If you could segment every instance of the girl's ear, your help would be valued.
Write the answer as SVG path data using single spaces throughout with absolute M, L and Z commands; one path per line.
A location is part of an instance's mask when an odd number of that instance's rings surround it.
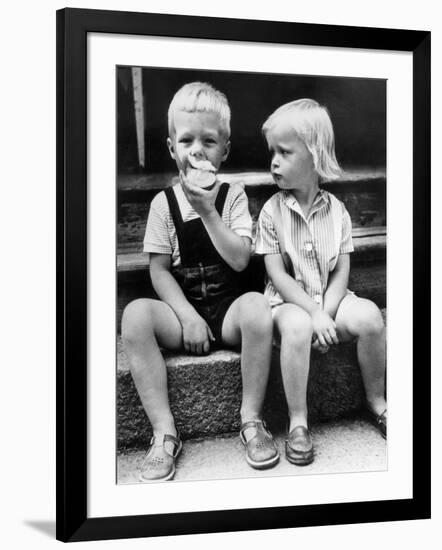
M 172 159 L 176 160 L 173 141 L 169 136 L 167 139 L 167 146 L 169 150 L 170 155 Z
M 229 142 L 228 140 L 225 145 L 225 148 L 224 153 L 222 158 L 222 162 L 223 162 L 227 159 L 230 152 L 231 144 L 230 140 Z

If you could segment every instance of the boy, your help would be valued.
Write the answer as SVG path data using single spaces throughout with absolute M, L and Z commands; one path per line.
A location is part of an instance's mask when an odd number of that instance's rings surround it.
M 182 446 L 176 430 L 168 399 L 166 367 L 159 346 L 172 350 L 184 349 L 194 354 L 208 353 L 212 345 L 241 346 L 242 399 L 240 436 L 246 451 L 246 459 L 253 468 L 272 467 L 280 458 L 272 437 L 260 419 L 271 360 L 272 322 L 270 309 L 264 296 L 254 292 L 238 296 L 238 273 L 248 265 L 251 251 L 251 220 L 244 191 L 237 185 L 230 186 L 201 172 L 217 172 L 222 162 L 226 160 L 230 149 L 230 110 L 226 97 L 207 83 L 194 82 L 183 86 L 175 95 L 169 108 L 168 118 L 169 136 L 167 143 L 171 157 L 175 160 L 180 177 L 180 183 L 157 195 L 151 203 L 143 249 L 150 254 L 150 270 L 153 287 L 161 300 L 139 299 L 128 305 L 122 318 L 122 335 L 135 385 L 153 430 L 153 436 L 140 475 L 141 481 L 158 481 L 171 479 L 175 472 L 175 460 Z
M 281 190 L 264 205 L 259 217 L 256 252 L 264 255 L 268 278 L 265 294 L 270 299 L 275 327 L 281 339 L 281 369 L 289 410 L 289 434 L 286 443 L 286 458 L 294 464 L 303 465 L 313 462 L 313 444 L 308 430 L 306 397 L 311 347 L 325 353 L 329 347 L 342 342 L 356 339 L 358 358 L 365 388 L 368 409 L 376 426 L 385 438 L 386 433 L 385 368 L 385 329 L 381 313 L 375 304 L 368 300 L 359 298 L 347 290 L 350 263 L 349 254 L 353 251 L 350 217 L 343 204 L 332 195 L 319 188 L 320 179 L 334 179 L 341 172 L 335 157 L 333 128 L 327 110 L 311 99 L 302 99 L 282 106 L 269 117 L 262 128 L 271 154 L 271 172 L 274 180 Z

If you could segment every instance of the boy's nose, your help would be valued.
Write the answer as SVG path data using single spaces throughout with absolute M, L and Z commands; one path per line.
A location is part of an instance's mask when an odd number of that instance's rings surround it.
M 196 159 L 200 160 L 204 160 L 205 156 L 203 148 L 200 144 L 196 143 L 194 144 L 193 144 L 190 150 L 189 155 L 194 157 Z

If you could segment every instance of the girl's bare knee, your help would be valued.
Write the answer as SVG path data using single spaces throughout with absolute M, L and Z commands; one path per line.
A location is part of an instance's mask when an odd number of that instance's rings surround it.
M 292 314 L 287 315 L 281 320 L 280 327 L 281 338 L 295 345 L 310 345 L 313 332 L 311 318 L 309 314 L 302 310 L 298 310 Z
M 381 312 L 377 306 L 373 302 L 367 301 L 364 305 L 364 307 L 359 310 L 358 318 L 356 321 L 356 330 L 359 335 L 381 335 L 384 331 L 385 327 Z

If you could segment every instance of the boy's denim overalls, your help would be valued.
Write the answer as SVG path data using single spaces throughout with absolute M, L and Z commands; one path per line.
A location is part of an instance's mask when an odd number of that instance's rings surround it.
M 168 188 L 165 192 L 174 224 L 176 229 L 180 253 L 181 267 L 172 268 L 173 274 L 183 291 L 187 299 L 208 324 L 216 340 L 215 345 L 220 345 L 222 341 L 221 336 L 222 325 L 225 314 L 232 303 L 239 296 L 239 275 L 222 258 L 215 248 L 200 217 L 184 223 L 173 188 Z M 229 186 L 227 183 L 223 183 L 219 189 L 215 204 L 216 209 L 221 217 Z

